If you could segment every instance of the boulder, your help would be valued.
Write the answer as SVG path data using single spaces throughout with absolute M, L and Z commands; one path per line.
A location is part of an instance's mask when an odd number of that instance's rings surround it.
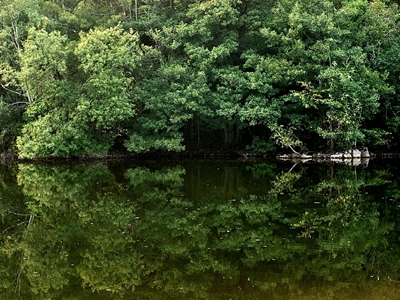
M 357 149 L 353 149 L 352 152 L 352 157 L 355 158 L 361 158 L 361 151 Z
M 353 156 L 352 155 L 349 151 L 346 151 L 343 156 L 345 160 L 346 159 L 352 159 Z
M 369 158 L 370 156 L 370 152 L 369 154 L 368 148 L 365 148 L 361 150 L 361 157 L 364 158 Z
M 331 159 L 343 159 L 343 153 L 336 153 L 331 155 Z

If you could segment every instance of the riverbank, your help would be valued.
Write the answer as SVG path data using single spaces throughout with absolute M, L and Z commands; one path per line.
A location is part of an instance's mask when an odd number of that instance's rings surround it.
M 159 158 L 174 159 L 236 159 L 240 158 L 243 159 L 272 160 L 291 161 L 296 162 L 300 161 L 304 162 L 308 161 L 323 162 L 333 162 L 338 163 L 353 164 L 348 162 L 354 161 L 355 164 L 364 163 L 374 158 L 400 158 L 400 153 L 387 152 L 371 153 L 355 149 L 341 152 L 329 153 L 320 152 L 311 154 L 305 153 L 261 153 L 249 151 L 226 151 L 222 150 L 210 151 L 194 151 L 172 152 L 160 152 L 158 151 L 140 154 L 127 152 L 111 152 L 104 154 L 94 154 L 77 156 L 61 157 L 44 157 L 28 159 L 20 159 L 17 154 L 9 152 L 4 152 L 0 153 L 0 163 L 6 163 L 18 161 L 21 162 L 38 161 L 49 162 L 75 160 L 81 161 L 109 159 L 155 159 Z

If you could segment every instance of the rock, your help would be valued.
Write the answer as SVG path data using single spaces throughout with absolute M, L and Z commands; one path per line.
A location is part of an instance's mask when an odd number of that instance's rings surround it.
M 361 151 L 357 149 L 353 149 L 352 152 L 352 157 L 355 158 L 361 158 Z
M 350 152 L 346 151 L 343 156 L 345 160 L 346 159 L 352 159 L 353 156 L 352 155 Z
M 368 148 L 365 148 L 361 150 L 361 157 L 364 158 L 369 158 L 370 156 L 370 152 L 369 154 Z
M 359 166 L 363 163 L 362 162 L 361 158 L 354 158 L 352 161 L 352 165 L 355 166 Z
M 336 154 L 332 154 L 331 157 L 333 159 L 343 159 L 343 153 L 334 153 Z

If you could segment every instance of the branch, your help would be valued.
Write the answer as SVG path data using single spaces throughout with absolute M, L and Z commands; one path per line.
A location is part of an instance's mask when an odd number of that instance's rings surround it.
M 20 96 L 25 96 L 25 95 L 16 91 L 12 90 L 8 88 L 4 85 L 1 83 L 0 82 L 1 87 L 8 91 L 12 93 L 14 93 Z
M 288 145 L 289 148 L 295 153 L 299 155 L 302 155 L 300 153 L 294 150 L 292 146 Z
M 22 214 L 10 211 L 7 211 L 11 214 L 13 214 L 19 216 L 31 216 L 31 214 Z
M 289 148 L 295 153 L 299 155 L 302 155 L 294 149 L 290 144 L 291 143 L 283 143 L 281 140 L 280 143 L 283 147 L 287 147 Z M 278 135 L 281 139 L 283 138 L 282 134 L 277 130 L 275 130 L 274 134 Z
M 8 104 L 8 106 L 12 106 L 20 104 L 28 104 L 31 102 L 22 101 L 18 101 L 20 102 L 16 102 Z
M 11 106 L 21 104 L 27 104 L 31 102 L 29 95 L 23 94 L 19 92 L 12 90 L 6 87 L 4 84 L 0 83 L 0 86 L 7 91 L 18 95 L 24 97 L 28 98 L 29 101 L 19 101 L 8 104 L 8 106 Z

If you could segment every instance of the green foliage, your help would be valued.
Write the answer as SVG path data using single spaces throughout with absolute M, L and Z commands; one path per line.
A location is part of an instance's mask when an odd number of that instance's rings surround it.
M 123 32 L 122 26 L 119 25 L 112 28 L 91 30 L 86 34 L 82 34 L 74 52 L 80 61 L 80 67 L 85 73 L 87 77 L 86 82 L 82 85 L 85 92 L 80 108 L 87 110 L 87 114 L 93 124 L 94 123 L 96 128 L 115 128 L 119 122 L 124 121 L 135 115 L 134 109 L 134 105 L 130 100 L 130 91 L 134 80 L 135 70 L 140 58 L 141 52 L 138 46 L 138 36 L 132 32 Z
M 0 98 L 0 152 L 5 152 L 10 149 L 13 149 L 15 146 L 16 137 L 19 135 L 22 123 L 21 113 L 21 109 L 17 107 L 11 107 L 7 102 Z
M 258 136 L 256 136 L 253 140 L 251 145 L 246 147 L 247 150 L 250 150 L 257 153 L 261 153 L 272 152 L 276 150 L 276 149 L 271 141 L 272 140 L 266 141 L 262 139 Z
M 180 130 L 199 108 L 203 100 L 203 93 L 207 90 L 204 73 L 192 73 L 191 70 L 178 62 L 171 63 L 162 62 L 157 75 L 152 75 L 148 78 L 144 78 L 134 89 L 132 95 L 135 102 L 140 107 L 136 122 L 133 122 L 129 134 L 129 139 L 125 144 L 129 151 L 138 152 L 145 152 L 156 149 L 168 151 L 180 151 L 184 149 L 183 143 L 183 136 Z
M 400 11 L 395 1 L 374 0 L 322 1 L 263 1 L 259 0 L 153 1 L 104 0 L 98 1 L 56 0 L 3 0 L 0 15 L 0 91 L 2 120 L 16 120 L 0 128 L 1 151 L 12 149 L 23 157 L 69 156 L 105 152 L 114 149 L 134 152 L 200 150 L 211 146 L 215 149 L 243 149 L 254 142 L 245 129 L 251 125 L 260 129 L 255 135 L 274 141 L 276 146 L 292 149 L 331 150 L 367 146 L 373 150 L 397 146 L 400 108 L 396 95 L 400 92 L 398 59 L 400 51 L 399 24 Z
M 19 149 L 19 156 L 23 158 L 48 157 L 48 156 L 63 157 L 96 153 L 104 153 L 109 149 L 112 144 L 112 140 L 106 136 L 100 136 L 97 138 L 90 134 L 91 130 L 87 124 L 83 123 L 79 114 L 75 115 L 69 116 L 62 111 L 53 111 L 38 119 L 25 125 L 22 130 L 22 135 L 17 140 L 17 145 Z
M 68 52 L 66 48 L 66 43 L 67 39 L 58 32 L 53 32 L 49 33 L 44 30 L 38 30 L 34 28 L 29 28 L 27 40 L 24 43 L 24 48 L 20 55 L 21 59 L 21 69 L 18 75 L 19 81 L 24 83 L 32 100 L 40 100 L 54 94 L 58 81 L 63 79 L 67 73 L 66 60 Z

